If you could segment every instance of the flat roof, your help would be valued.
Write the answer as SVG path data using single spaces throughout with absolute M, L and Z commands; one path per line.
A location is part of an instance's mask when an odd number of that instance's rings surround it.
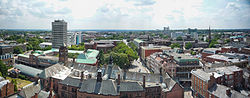
M 141 46 L 142 49 L 149 49 L 147 50 L 154 49 L 171 49 L 171 47 L 163 46 Z
M 223 60 L 227 62 L 231 62 L 236 63 L 237 62 L 244 61 L 246 60 L 241 60 L 233 58 L 227 57 L 223 55 L 213 54 L 215 55 L 206 56 L 210 58 Z
M 209 81 L 210 79 L 210 74 L 206 72 L 205 72 L 201 69 L 195 69 L 197 70 L 192 70 L 191 73 L 196 76 L 205 81 Z
M 145 42 L 144 41 L 139 39 L 135 39 L 133 40 L 139 43 Z

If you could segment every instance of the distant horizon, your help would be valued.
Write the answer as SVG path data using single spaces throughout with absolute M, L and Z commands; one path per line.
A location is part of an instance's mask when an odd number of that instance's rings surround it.
M 158 30 L 163 31 L 163 29 L 68 29 L 68 31 L 156 31 Z M 51 29 L 0 29 L 1 30 L 11 30 L 13 31 L 18 30 L 23 31 L 21 30 L 28 31 L 40 31 L 38 30 L 45 31 L 51 31 Z M 250 30 L 250 28 L 242 28 L 244 29 L 238 28 L 209 28 L 212 30 Z M 194 30 L 192 29 L 203 30 L 208 30 L 208 28 L 190 28 L 190 29 Z M 180 29 L 169 29 L 172 30 L 188 30 L 189 28 L 182 28 Z

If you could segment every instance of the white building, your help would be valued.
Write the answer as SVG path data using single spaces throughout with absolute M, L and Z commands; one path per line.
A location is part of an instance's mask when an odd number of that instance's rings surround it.
M 40 43 L 39 46 L 42 48 L 49 47 L 47 46 L 52 46 L 52 43 L 48 42 L 42 42 L 44 43 Z
M 67 35 L 67 45 L 71 46 L 72 45 L 79 45 L 82 41 L 82 37 L 81 32 L 68 32 Z
M 176 37 L 181 37 L 185 35 L 183 32 L 172 32 L 171 34 L 171 38 L 174 39 L 178 38 Z

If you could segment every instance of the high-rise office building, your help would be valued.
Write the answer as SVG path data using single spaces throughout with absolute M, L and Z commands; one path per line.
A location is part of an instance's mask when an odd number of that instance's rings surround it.
M 52 37 L 53 35 L 52 44 L 52 48 L 56 48 L 59 49 L 61 45 L 62 46 L 63 46 L 67 44 L 67 22 L 66 22 L 63 20 L 54 20 L 56 21 L 52 22 Z

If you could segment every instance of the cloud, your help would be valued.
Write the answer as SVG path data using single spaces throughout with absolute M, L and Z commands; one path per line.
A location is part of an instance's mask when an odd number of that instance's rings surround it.
M 157 2 L 153 0 L 128 0 L 126 1 L 133 2 L 134 2 L 134 5 L 137 6 L 146 6 L 153 5 Z
M 250 24 L 248 21 L 250 21 L 250 5 L 249 0 L 230 0 L 230 2 L 227 0 L 91 0 L 87 1 L 83 0 L 0 0 L 0 28 L 22 28 L 47 29 L 51 28 L 51 22 L 56 19 L 63 19 L 67 21 L 69 25 L 68 26 L 69 29 L 159 29 L 165 26 L 170 26 L 170 28 L 206 28 L 210 25 L 215 28 L 249 28 Z

